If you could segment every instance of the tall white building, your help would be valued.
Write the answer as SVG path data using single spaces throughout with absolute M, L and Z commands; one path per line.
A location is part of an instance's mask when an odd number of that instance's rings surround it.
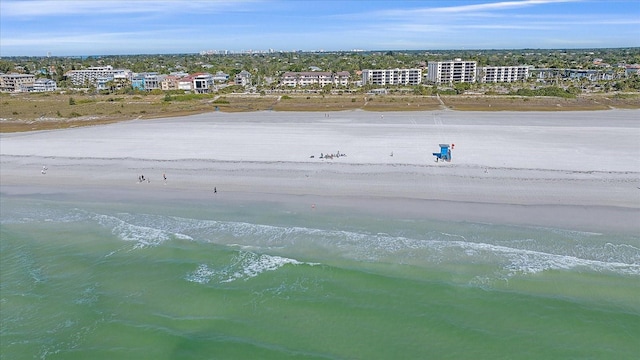
M 462 82 L 471 83 L 476 82 L 476 61 L 463 61 L 459 59 L 449 61 L 429 62 L 428 65 L 427 81 L 438 84 L 447 83 L 457 83 Z
M 480 82 L 485 83 L 512 82 L 523 81 L 529 77 L 529 66 L 487 66 L 485 67 L 481 67 L 478 72 L 478 78 Z
M 376 85 L 419 85 L 422 81 L 422 69 L 366 69 L 362 71 L 362 84 L 365 85 L 369 84 Z

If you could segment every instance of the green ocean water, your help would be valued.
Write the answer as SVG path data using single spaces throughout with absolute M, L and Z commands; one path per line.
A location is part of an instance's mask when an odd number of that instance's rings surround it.
M 371 215 L 291 209 L 275 204 L 169 204 L 77 201 L 53 196 L 1 196 L 0 270 L 1 359 L 505 359 L 637 359 L 640 352 L 640 236 L 472 223 L 380 218 Z

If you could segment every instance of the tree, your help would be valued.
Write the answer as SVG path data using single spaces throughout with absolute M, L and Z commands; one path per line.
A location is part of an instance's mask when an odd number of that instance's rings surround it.
M 469 83 L 462 82 L 460 83 L 456 83 L 454 86 L 454 88 L 457 94 L 465 94 L 463 93 L 471 88 L 471 84 Z

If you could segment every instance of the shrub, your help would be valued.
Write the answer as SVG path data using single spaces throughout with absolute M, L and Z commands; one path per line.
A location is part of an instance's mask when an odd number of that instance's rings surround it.
M 187 101 L 205 99 L 213 97 L 212 95 L 208 94 L 178 94 L 180 95 L 171 96 L 171 100 L 174 101 Z
M 509 93 L 513 95 L 526 96 L 544 96 L 555 97 L 570 98 L 574 98 L 577 96 L 570 92 L 555 86 L 548 87 L 540 88 L 534 90 L 530 89 L 521 88 L 514 92 Z
M 212 102 L 215 104 L 230 104 L 230 102 L 223 97 L 218 99 Z

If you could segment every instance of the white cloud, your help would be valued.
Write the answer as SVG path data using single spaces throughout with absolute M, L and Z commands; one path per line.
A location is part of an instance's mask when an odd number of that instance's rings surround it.
M 260 0 L 191 0 L 187 1 L 173 0 L 138 0 L 134 1 L 130 0 L 35 0 L 24 1 L 3 0 L 0 3 L 0 12 L 3 17 L 28 17 L 89 14 L 133 14 L 156 13 L 171 13 L 175 14 L 199 12 L 212 13 L 231 10 L 240 11 L 247 9 L 246 4 L 260 2 Z
M 490 3 L 467 5 L 433 8 L 427 10 L 431 12 L 450 13 L 471 12 L 491 10 L 498 10 L 518 8 L 555 3 L 578 2 L 583 0 L 523 0 L 521 1 L 506 1 Z
M 478 4 L 435 7 L 425 7 L 406 9 L 391 9 L 376 11 L 367 14 L 367 16 L 374 16 L 383 19 L 395 18 L 396 19 L 409 19 L 417 17 L 428 17 L 437 14 L 437 16 L 445 16 L 449 14 L 452 16 L 469 16 L 486 17 L 497 16 L 496 11 L 523 8 L 548 4 L 582 2 L 586 0 L 522 0 L 518 1 L 511 1 L 489 2 Z

